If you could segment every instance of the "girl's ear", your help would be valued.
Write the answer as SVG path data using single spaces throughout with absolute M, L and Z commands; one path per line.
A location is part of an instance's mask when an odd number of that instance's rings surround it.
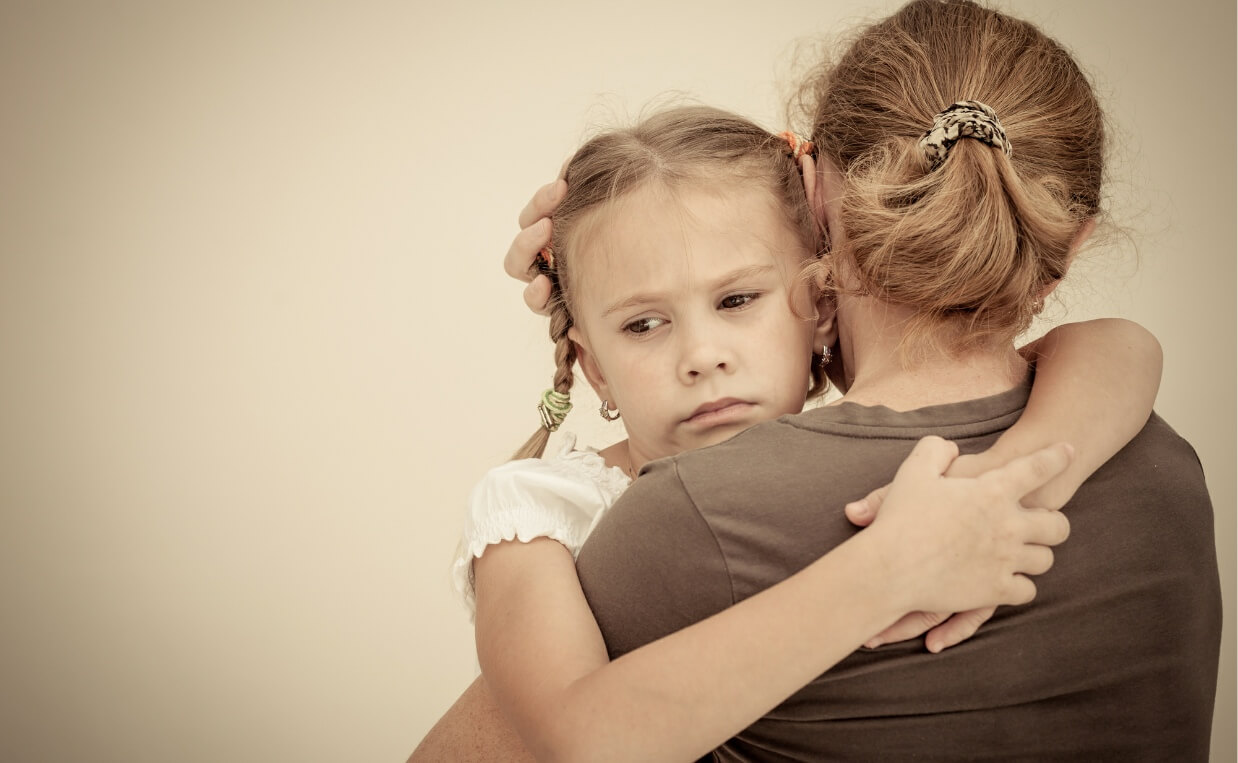
M 832 295 L 823 295 L 819 300 L 817 306 L 818 315 L 817 324 L 813 334 L 814 352 L 820 347 L 829 347 L 832 352 L 832 360 L 825 365 L 825 375 L 838 391 L 845 394 L 851 382 L 847 377 L 844 356 L 839 341 L 839 332 L 836 317 L 836 301 Z
M 834 347 L 838 341 L 838 329 L 836 321 L 836 303 L 832 296 L 822 294 L 816 305 L 817 317 L 816 327 L 813 336 L 813 345 L 814 351 L 821 347 Z
M 575 346 L 577 361 L 588 382 L 600 400 L 612 400 L 605 378 L 585 337 L 575 325 L 568 329 L 568 338 Z

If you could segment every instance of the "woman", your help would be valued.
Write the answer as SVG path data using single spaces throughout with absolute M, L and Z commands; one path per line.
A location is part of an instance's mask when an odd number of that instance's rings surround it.
M 865 31 L 815 83 L 814 141 L 820 153 L 807 191 L 833 245 L 817 277 L 835 286 L 848 389 L 841 403 L 755 427 L 720 445 L 653 464 L 600 522 L 578 558 L 580 581 L 614 658 L 760 592 L 854 534 L 840 516 L 819 508 L 825 495 L 844 503 L 882 483 L 920 436 L 936 431 L 971 452 L 987 447 L 1025 409 L 1029 369 L 1012 344 L 1064 275 L 1100 212 L 1104 146 L 1103 116 L 1086 79 L 1067 53 L 1035 27 L 968 2 L 917 0 Z M 1220 600 L 1209 499 L 1194 451 L 1155 415 L 1136 439 L 1083 485 L 1067 509 L 1073 531 L 1030 607 L 1003 611 L 967 645 L 937 656 L 900 644 L 855 653 L 714 752 L 719 759 L 1072 758 L 1206 759 L 1220 635 Z
M 1031 27 L 968 4 L 918 2 L 865 33 L 841 62 L 823 75 L 814 136 L 823 156 L 819 176 L 809 171 L 809 192 L 834 241 L 833 257 L 821 277 L 836 286 L 849 386 L 846 405 L 802 415 L 795 423 L 758 427 L 719 447 L 654 467 L 600 525 L 581 557 L 581 577 L 613 657 L 721 609 L 778 580 L 842 538 L 846 530 L 809 513 L 825 493 L 842 500 L 857 497 L 886 479 L 917 434 L 940 425 L 975 449 L 991 442 L 1023 407 L 1026 370 L 1011 341 L 1063 275 L 1098 211 L 1103 147 L 1100 113 L 1084 78 L 1062 50 Z M 866 734 L 863 718 L 922 718 L 937 710 L 955 719 L 934 729 L 980 745 L 991 742 L 993 718 L 1025 728 L 1014 756 L 1046 753 L 1043 729 L 1022 722 L 1041 710 L 1034 692 L 1014 695 L 1011 712 L 997 713 L 1006 684 L 953 693 L 892 708 L 887 702 L 909 692 L 871 691 L 863 675 L 889 676 L 892 683 L 916 670 L 945 684 L 961 675 L 954 661 L 924 662 L 921 655 L 898 654 L 874 660 L 862 653 L 808 688 L 783 714 L 810 711 L 795 724 L 758 723 L 720 754 L 809 756 L 898 756 L 922 751 L 899 722 L 878 726 L 888 733 Z M 1179 568 L 1207 572 L 1211 544 L 1202 522 L 1201 485 L 1166 428 L 1157 425 L 1140 446 L 1164 460 L 1187 487 L 1185 553 L 1172 558 Z M 1173 663 L 1194 674 L 1208 662 L 1215 585 L 1190 595 L 1163 581 L 1157 593 L 1132 603 L 1146 613 L 1149 602 L 1190 601 L 1188 629 L 1175 632 L 1196 656 Z M 1150 745 L 1167 742 L 1155 729 L 1178 729 L 1177 741 L 1197 739 L 1203 696 L 1197 692 L 1175 704 L 1177 717 L 1157 725 L 1146 708 L 1140 728 Z M 1128 529 L 1156 514 L 1145 499 L 1122 532 L 1143 541 L 1155 533 Z M 1117 621 L 1112 601 L 1102 600 L 1098 630 L 1108 633 Z M 1012 654 L 1008 648 L 976 648 L 990 669 Z M 1138 676 L 1117 673 L 1089 688 L 1127 688 Z M 1117 511 L 1094 496 L 1091 517 L 1116 519 Z M 1073 646 L 1081 665 L 1105 665 L 1105 659 Z M 849 690 L 855 698 L 845 710 L 821 710 Z M 827 735 L 806 738 L 797 733 L 832 719 Z M 1038 687 L 1047 696 L 1072 689 L 1063 679 Z M 708 532 L 694 536 L 689 521 L 696 511 Z M 1076 583 L 1105 569 L 1076 567 Z M 1065 751 L 1084 755 L 1083 739 L 1070 739 Z M 613 550 L 643 548 L 636 561 Z M 1114 752 L 1112 736 L 1092 749 Z M 1152 697 L 1135 692 L 1131 698 L 1148 706 Z M 1129 463 L 1122 475 L 1141 485 Z M 1045 676 L 1053 666 L 1030 662 Z M 935 681 L 910 681 L 912 687 L 934 686 Z M 1145 498 L 1159 486 L 1143 482 Z M 677 514 L 686 521 L 669 533 Z M 1114 550 L 1098 536 L 1095 547 Z

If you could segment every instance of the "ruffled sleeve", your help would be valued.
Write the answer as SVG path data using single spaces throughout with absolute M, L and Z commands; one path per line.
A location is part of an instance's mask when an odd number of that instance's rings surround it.
M 630 479 L 619 469 L 607 466 L 595 450 L 575 450 L 575 438 L 568 434 L 557 457 L 511 461 L 487 472 L 470 494 L 464 532 L 452 569 L 454 583 L 471 614 L 476 613 L 472 561 L 483 554 L 489 545 L 512 540 L 527 542 L 540 537 L 548 537 L 561 543 L 575 556 L 598 518 L 630 484 Z

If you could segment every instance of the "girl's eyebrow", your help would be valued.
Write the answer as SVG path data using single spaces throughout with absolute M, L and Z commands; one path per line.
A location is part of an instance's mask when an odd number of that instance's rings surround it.
M 740 268 L 725 274 L 716 279 L 709 287 L 710 292 L 723 289 L 737 282 L 756 277 L 763 276 L 774 270 L 774 266 L 769 264 L 763 264 Z M 603 311 L 602 316 L 604 318 L 618 311 L 657 301 L 663 297 L 663 293 L 653 292 L 635 294 L 610 305 Z

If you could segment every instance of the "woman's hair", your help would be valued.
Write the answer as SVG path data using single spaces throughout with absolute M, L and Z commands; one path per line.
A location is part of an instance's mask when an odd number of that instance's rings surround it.
M 915 311 L 904 339 L 956 353 L 997 339 L 1012 340 L 1043 306 L 1043 291 L 1067 272 L 1073 242 L 1083 223 L 1099 213 L 1104 149 L 1104 118 L 1088 80 L 1065 49 L 1032 25 L 964 0 L 914 0 L 891 16 L 861 31 L 834 66 L 826 67 L 807 85 L 814 107 L 812 137 L 821 159 L 827 159 L 845 175 L 841 214 L 846 250 L 863 293 Z M 994 111 L 1013 151 L 1010 155 L 979 140 L 958 140 L 938 167 L 920 143 L 937 115 L 959 101 L 980 101 Z M 824 257 L 822 279 L 830 278 Z
M 699 183 L 751 183 L 767 189 L 786 213 L 788 223 L 805 244 L 805 250 L 817 255 L 819 248 L 817 227 L 807 203 L 797 158 L 787 139 L 767 131 L 748 120 L 721 110 L 702 106 L 684 106 L 654 114 L 630 128 L 608 131 L 591 139 L 574 154 L 566 168 L 567 193 L 553 214 L 553 240 L 548 261 L 538 266 L 552 283 L 549 307 L 550 337 L 555 346 L 554 391 L 568 396 L 574 380 L 575 348 L 567 333 L 574 324 L 577 245 L 587 238 L 593 213 L 604 209 L 625 195 L 655 182 L 671 189 Z M 513 457 L 537 457 L 543 453 L 550 431 L 542 426 Z M 818 364 L 813 362 L 810 394 L 817 394 L 827 386 Z

